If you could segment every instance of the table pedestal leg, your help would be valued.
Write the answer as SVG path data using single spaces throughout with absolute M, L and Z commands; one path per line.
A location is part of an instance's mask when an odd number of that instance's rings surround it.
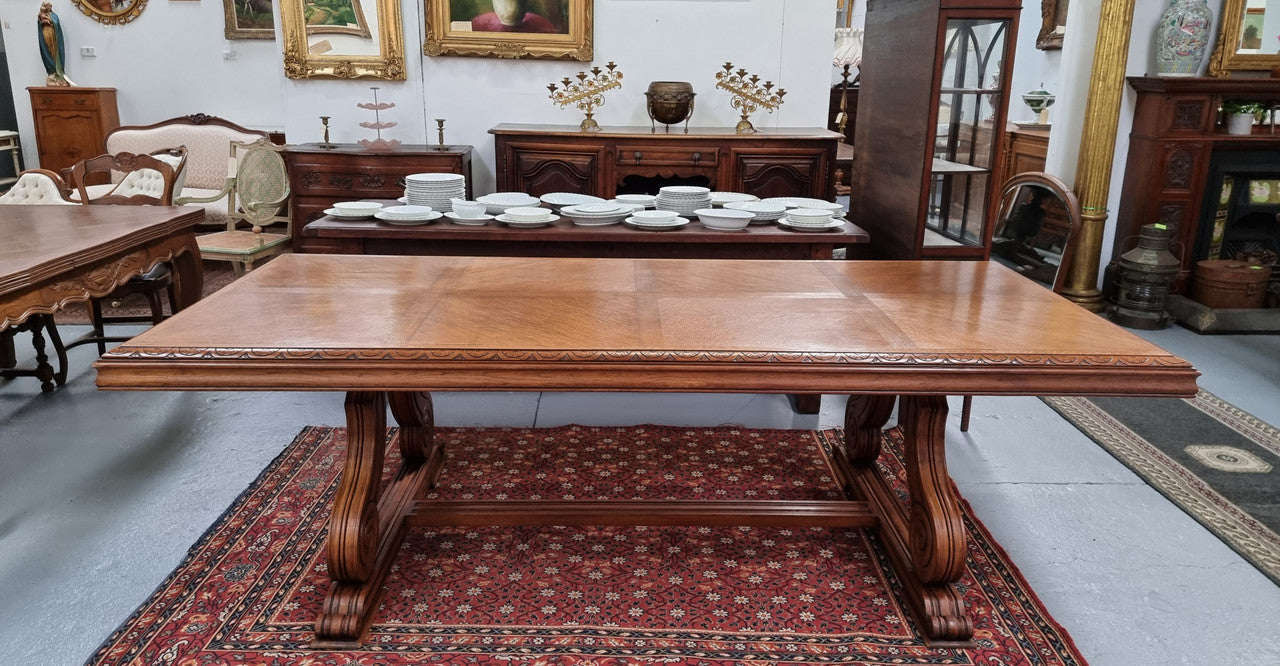
M 963 572 L 967 546 L 961 511 L 946 468 L 944 438 L 947 409 L 945 396 L 924 396 L 908 395 L 901 398 L 899 405 L 899 422 L 904 432 L 905 464 L 910 500 L 909 513 L 903 509 L 885 480 L 874 467 L 868 424 L 879 418 L 882 406 L 869 401 L 851 402 L 846 412 L 846 427 L 851 426 L 850 417 L 863 427 L 846 430 L 846 447 L 855 486 L 880 519 L 880 529 L 889 557 L 903 585 L 906 598 L 932 645 L 965 645 L 973 634 L 972 620 L 965 614 L 962 598 L 954 584 Z
M 357 646 L 372 617 L 385 579 L 404 534 L 405 520 L 419 494 L 439 472 L 444 456 L 432 439 L 434 429 L 429 393 L 392 393 L 390 401 L 394 417 L 403 425 L 399 446 L 405 461 L 383 494 L 380 490 L 385 451 L 387 394 L 376 391 L 352 391 L 347 394 L 345 405 L 348 437 L 347 453 L 330 520 L 326 553 L 328 572 L 333 583 L 316 623 L 316 636 L 312 647 L 333 649 Z

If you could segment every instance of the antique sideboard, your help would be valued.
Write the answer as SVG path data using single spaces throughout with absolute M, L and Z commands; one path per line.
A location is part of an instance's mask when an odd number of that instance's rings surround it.
M 584 132 L 574 125 L 499 124 L 489 131 L 495 138 L 496 177 L 498 191 L 520 191 L 536 196 L 555 191 L 575 192 L 610 198 L 620 193 L 655 193 L 658 186 L 674 184 L 699 184 L 721 191 L 743 192 L 762 197 L 799 196 L 835 200 L 834 167 L 841 135 L 823 128 L 767 128 L 753 134 L 736 134 L 733 128 L 690 128 L 687 133 L 679 126 L 651 128 L 647 126 L 605 127 L 600 132 Z
M 284 152 L 290 179 L 293 246 L 296 251 L 306 251 L 308 240 L 302 236 L 302 229 L 310 222 L 324 216 L 325 210 L 338 201 L 369 199 L 396 199 L 404 194 L 403 176 L 424 172 L 441 172 L 458 173 L 466 176 L 467 185 L 466 196 L 471 199 L 471 171 L 472 147 L 468 145 L 448 145 L 443 147 L 420 145 L 400 145 L 388 150 L 371 151 L 358 144 L 337 144 L 327 148 L 315 143 L 288 146 Z

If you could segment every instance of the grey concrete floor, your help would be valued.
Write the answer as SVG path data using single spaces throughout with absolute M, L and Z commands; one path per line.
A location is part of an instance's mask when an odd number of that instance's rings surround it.
M 33 379 L 16 379 L 0 386 L 0 665 L 79 664 L 176 567 L 188 548 L 304 425 L 342 424 L 342 395 L 327 393 L 114 393 L 95 390 L 91 348 L 73 349 L 69 385 L 51 394 L 40 394 Z M 963 494 L 1093 665 L 1280 664 L 1280 589 L 1037 399 L 978 397 L 969 434 L 958 432 L 959 399 L 953 399 L 948 452 L 949 467 Z M 469 393 L 436 395 L 436 415 L 442 425 L 660 424 L 809 428 L 841 425 L 843 400 L 825 396 L 821 415 L 796 416 L 781 396 Z M 1177 328 L 1142 335 L 1191 361 L 1203 374 L 1200 385 L 1274 425 L 1280 423 L 1280 336 L 1202 336 Z

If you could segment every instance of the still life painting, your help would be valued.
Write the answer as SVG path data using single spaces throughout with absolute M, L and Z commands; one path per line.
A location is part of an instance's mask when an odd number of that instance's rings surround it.
M 427 27 L 424 54 L 429 56 L 452 55 L 509 58 L 568 59 L 586 61 L 592 60 L 592 0 L 425 0 Z

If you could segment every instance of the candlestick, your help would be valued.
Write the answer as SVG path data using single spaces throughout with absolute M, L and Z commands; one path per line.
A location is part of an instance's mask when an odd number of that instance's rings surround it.
M 590 69 L 590 75 L 586 72 L 577 72 L 575 83 L 567 76 L 562 81 L 563 89 L 559 89 L 556 83 L 549 84 L 550 98 L 562 108 L 572 104 L 585 113 L 586 117 L 579 126 L 583 132 L 599 131 L 599 125 L 593 118 L 594 109 L 604 103 L 603 93 L 608 90 L 621 88 L 622 72 L 616 70 L 616 65 L 611 61 L 606 64 L 606 72 L 597 67 Z
M 753 133 L 757 132 L 749 120 L 749 114 L 760 108 L 764 108 L 771 114 L 783 101 L 786 91 L 780 87 L 773 91 L 774 84 L 770 81 L 759 84 L 760 77 L 751 73 L 749 77 L 747 70 L 740 68 L 734 73 L 732 62 L 726 62 L 723 66 L 723 72 L 717 72 L 715 77 L 718 82 L 715 87 L 728 91 L 733 95 L 732 107 L 740 109 L 742 118 L 735 126 L 736 133 Z

